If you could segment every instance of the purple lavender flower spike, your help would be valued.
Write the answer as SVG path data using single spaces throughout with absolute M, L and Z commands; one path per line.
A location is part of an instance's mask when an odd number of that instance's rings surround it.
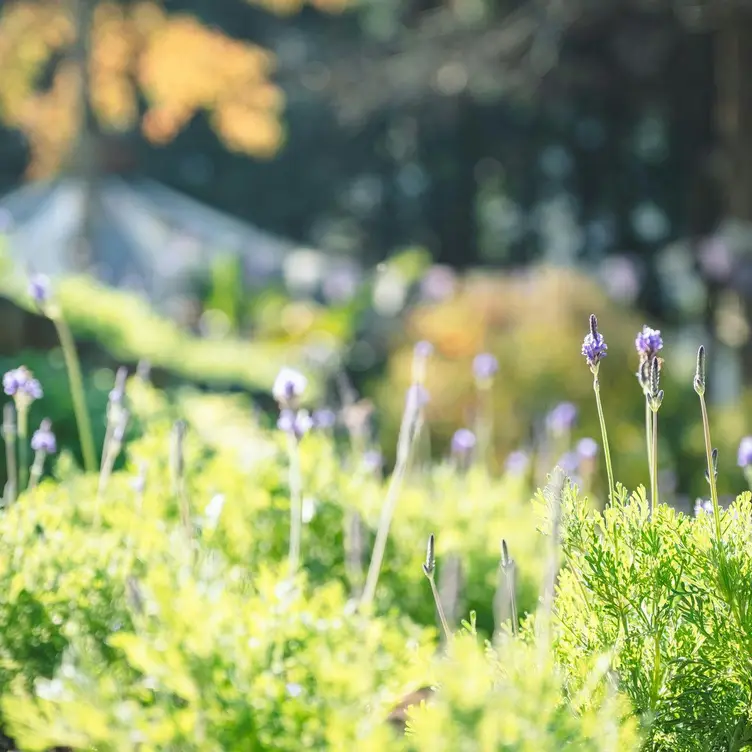
M 367 451 L 363 454 L 362 461 L 363 468 L 368 472 L 377 472 L 381 470 L 383 466 L 383 457 L 380 451 L 375 449 L 372 449 Z
M 55 436 L 51 429 L 51 421 L 45 418 L 41 423 L 39 429 L 34 432 L 31 441 L 31 448 L 36 452 L 43 452 L 46 454 L 53 454 L 57 452 L 56 440 Z
M 417 342 L 414 348 L 414 355 L 419 358 L 426 359 L 432 356 L 434 352 L 434 348 L 433 344 L 425 340 Z
M 495 356 L 489 353 L 481 353 L 476 355 L 473 361 L 473 371 L 476 381 L 483 382 L 491 380 L 496 374 L 499 368 L 498 361 Z
M 31 401 L 39 399 L 43 396 L 43 391 L 40 382 L 32 376 L 31 372 L 26 367 L 22 366 L 6 373 L 3 377 L 3 389 L 6 395 L 18 398 L 22 396 Z
M 591 370 L 595 370 L 598 366 L 600 362 L 607 354 L 607 345 L 602 334 L 597 331 L 597 320 L 594 314 L 590 316 L 590 331 L 584 339 L 581 352 Z
M 335 426 L 337 419 L 336 413 L 332 410 L 328 408 L 323 408 L 315 411 L 312 417 L 313 423 L 316 428 L 326 430 L 331 429 Z
M 580 440 L 577 445 L 576 450 L 577 455 L 582 459 L 593 459 L 597 456 L 599 449 L 598 443 L 592 438 L 587 437 Z
M 310 415 L 306 410 L 300 410 L 296 412 L 287 408 L 281 411 L 277 424 L 278 428 L 284 432 L 290 434 L 299 440 L 313 427 L 313 420 Z
M 640 357 L 651 361 L 663 347 L 663 341 L 660 330 L 653 329 L 645 325 L 638 334 L 635 340 L 635 346 Z
M 456 456 L 463 456 L 469 454 L 475 448 L 477 441 L 474 433 L 466 428 L 463 428 L 456 431 L 452 438 L 451 445 L 452 453 Z
M 51 284 L 50 280 L 46 275 L 36 274 L 29 281 L 29 294 L 38 307 L 41 307 L 48 302 L 51 294 Z
M 527 470 L 530 463 L 530 458 L 528 454 L 521 450 L 515 450 L 509 454 L 506 460 L 505 465 L 506 472 L 512 475 L 523 475 Z
M 574 426 L 577 416 L 577 408 L 572 402 L 562 402 L 553 409 L 547 417 L 546 422 L 547 427 L 550 433 L 556 436 L 566 434 L 571 431 Z
M 752 465 L 752 436 L 747 436 L 741 439 L 738 451 L 738 465 L 742 468 L 746 468 Z
M 282 406 L 289 406 L 296 402 L 301 396 L 305 390 L 308 382 L 306 377 L 300 372 L 290 368 L 282 368 L 275 381 L 272 390 L 272 394 L 276 401 Z

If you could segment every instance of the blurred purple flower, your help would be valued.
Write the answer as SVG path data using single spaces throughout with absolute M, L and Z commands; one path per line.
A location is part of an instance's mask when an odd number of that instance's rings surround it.
M 561 456 L 557 464 L 566 474 L 570 476 L 578 470 L 580 459 L 576 452 L 567 452 Z
M 562 402 L 555 407 L 548 415 L 546 419 L 546 425 L 549 432 L 555 436 L 558 436 L 570 432 L 574 426 L 577 416 L 578 411 L 576 406 L 570 402 Z
M 414 355 L 419 358 L 425 359 L 429 358 L 433 354 L 434 350 L 433 344 L 427 341 L 423 340 L 417 343 L 414 347 Z
M 528 454 L 521 450 L 515 450 L 508 455 L 505 464 L 505 469 L 507 473 L 514 475 L 520 475 L 525 473 L 530 463 L 530 458 Z
M 317 409 L 313 414 L 313 423 L 315 427 L 326 430 L 334 427 L 336 423 L 337 417 L 335 412 L 328 408 Z
M 587 437 L 582 439 L 577 443 L 576 452 L 580 459 L 593 459 L 597 456 L 599 449 L 598 443 L 594 439 Z
M 610 296 L 618 301 L 633 302 L 637 297 L 640 290 L 640 273 L 634 261 L 627 256 L 613 256 L 605 259 L 599 268 L 599 275 L 603 285 Z
M 292 435 L 297 439 L 302 438 L 313 426 L 313 421 L 308 411 L 304 410 L 295 411 L 287 408 L 281 411 L 277 424 L 277 427 L 284 432 Z
M 489 353 L 482 353 L 475 356 L 473 363 L 473 373 L 477 381 L 487 381 L 493 378 L 497 373 L 499 368 L 498 361 L 495 356 Z
M 637 351 L 641 357 L 650 361 L 657 356 L 658 351 L 663 348 L 663 342 L 660 330 L 653 329 L 645 325 L 638 334 L 635 341 L 635 346 Z
M 360 273 L 354 266 L 342 265 L 330 270 L 326 272 L 322 282 L 322 291 L 328 303 L 337 303 L 346 302 L 352 299 L 356 294 L 360 280 Z
M 704 499 L 698 498 L 695 503 L 694 510 L 695 516 L 699 516 L 703 514 L 711 514 L 713 511 L 713 507 L 711 499 Z
M 29 294 L 37 305 L 41 307 L 48 301 L 51 293 L 51 284 L 50 280 L 46 275 L 36 274 L 29 279 Z
M 22 395 L 31 400 L 40 399 L 43 395 L 43 391 L 40 382 L 32 376 L 31 372 L 26 367 L 23 366 L 6 372 L 3 377 L 3 389 L 6 395 L 15 397 Z
M 293 698 L 299 697 L 303 692 L 303 688 L 300 684 L 296 683 L 286 683 L 286 691 L 288 695 Z
M 290 368 L 282 368 L 275 381 L 272 390 L 272 395 L 279 404 L 283 406 L 289 406 L 299 398 L 305 390 L 308 382 L 306 377 L 300 372 Z
M 453 436 L 451 443 L 451 450 L 454 455 L 460 456 L 469 454 L 476 447 L 476 438 L 474 433 L 466 428 L 463 428 L 456 431 Z
M 701 269 L 707 278 L 717 282 L 727 281 L 731 276 L 734 264 L 734 258 L 727 242 L 721 237 L 711 237 L 700 243 L 698 251 L 698 258 Z
M 45 418 L 41 423 L 39 429 L 35 431 L 31 439 L 31 448 L 36 452 L 43 452 L 47 454 L 54 454 L 57 449 L 55 436 L 51 429 L 51 421 Z
M 375 449 L 372 449 L 367 451 L 363 454 L 362 461 L 363 468 L 368 472 L 377 472 L 381 470 L 383 466 L 383 457 L 380 451 Z
M 457 278 L 456 274 L 449 266 L 433 265 L 426 273 L 420 283 L 420 292 L 422 297 L 430 301 L 439 302 L 448 298 L 454 294 L 456 288 Z
M 745 436 L 741 441 L 738 450 L 738 463 L 739 467 L 745 468 L 752 465 L 752 436 Z
M 597 320 L 594 314 L 590 316 L 590 331 L 584 339 L 581 351 L 591 369 L 596 368 L 602 358 L 606 356 L 607 352 L 607 345 L 602 334 L 597 331 Z

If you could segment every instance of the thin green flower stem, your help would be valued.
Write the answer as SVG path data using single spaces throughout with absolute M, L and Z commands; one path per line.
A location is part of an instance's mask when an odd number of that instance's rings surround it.
M 391 522 L 408 467 L 412 448 L 417 438 L 421 422 L 420 416 L 413 415 L 406 408 L 402 421 L 398 438 L 396 462 L 389 483 L 377 531 L 372 554 L 360 603 L 361 607 L 370 605 L 374 598 L 388 538 Z
M 452 633 L 449 627 L 441 601 L 439 593 L 436 585 L 434 576 L 432 575 L 428 577 L 437 609 L 439 617 L 447 642 L 451 641 L 452 637 Z
M 504 573 L 510 604 L 510 615 L 512 632 L 515 637 L 518 633 L 518 616 L 516 598 L 516 579 L 514 566 L 512 565 L 507 572 L 506 569 Z
M 80 364 L 74 340 L 65 320 L 61 313 L 58 313 L 50 317 L 56 329 L 61 345 L 68 374 L 71 394 L 84 463 L 84 467 L 87 472 L 96 472 L 96 456 L 90 420 L 85 401 L 85 394 L 81 372 Z
M 655 710 L 658 702 L 658 695 L 660 690 L 661 680 L 661 672 L 662 668 L 661 664 L 660 641 L 661 637 L 660 633 L 656 633 L 654 637 L 654 658 L 653 675 L 651 684 L 650 701 L 650 706 L 651 710 Z
M 388 487 L 377 532 L 372 555 L 361 600 L 361 605 L 367 605 L 373 601 L 383 559 L 391 523 L 408 464 L 406 459 L 397 463 L 391 476 Z
M 721 539 L 721 533 L 720 510 L 717 490 L 717 486 L 712 458 L 712 448 L 707 409 L 704 394 L 699 394 L 702 414 L 708 473 L 716 532 L 717 541 L 720 545 Z
M 608 479 L 609 491 L 609 500 L 612 505 L 615 497 L 614 492 L 614 482 L 610 450 L 609 446 L 605 421 L 600 393 L 600 388 L 598 376 L 598 365 L 593 370 L 594 379 L 593 384 L 602 436 L 604 454 Z
M 652 419 L 652 428 L 651 435 L 652 445 L 651 468 L 651 510 L 653 514 L 659 503 L 658 472 L 658 414 L 657 410 L 650 410 L 653 414 Z
M 289 471 L 290 508 L 290 529 L 289 552 L 288 556 L 290 575 L 294 576 L 298 570 L 300 562 L 302 531 L 302 484 L 298 441 L 291 433 L 288 437 Z
M 31 473 L 29 483 L 29 489 L 32 489 L 36 487 L 40 479 L 43 472 L 46 453 L 43 451 L 36 451 L 34 461 L 31 469 Z
M 491 451 L 493 439 L 493 399 L 492 382 L 477 384 L 477 401 L 476 434 L 478 443 L 477 462 L 481 464 L 486 472 L 491 472 L 492 456 Z
M 6 490 L 7 498 L 4 499 L 6 508 L 15 502 L 16 497 L 18 490 L 18 482 L 16 456 L 15 448 L 16 442 L 15 431 L 4 431 L 4 439 L 6 450 L 7 481 Z
M 651 428 L 652 421 L 651 416 L 652 411 L 650 406 L 648 397 L 646 393 L 645 398 L 645 426 L 646 436 L 647 458 L 649 474 L 652 472 L 652 451 Z M 652 485 L 652 475 L 650 478 Z
M 19 467 L 19 485 L 17 489 L 17 493 L 27 487 L 29 470 L 28 459 L 28 406 L 20 399 L 17 409 L 18 425 Z

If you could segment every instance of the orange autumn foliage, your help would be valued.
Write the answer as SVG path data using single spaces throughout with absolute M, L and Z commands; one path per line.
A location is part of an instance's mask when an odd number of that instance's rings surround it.
M 92 108 L 103 131 L 123 132 L 138 125 L 146 138 L 157 144 L 167 143 L 199 112 L 207 113 L 214 129 L 228 148 L 264 158 L 273 156 L 284 140 L 280 117 L 284 102 L 282 91 L 273 83 L 274 55 L 253 43 L 233 39 L 186 14 L 167 14 L 160 4 L 148 1 L 125 7 L 107 1 L 96 4 L 91 34 L 90 79 Z M 0 88 L 0 119 L 26 133 L 31 149 L 30 177 L 41 177 L 59 170 L 76 139 L 78 123 L 78 75 L 69 55 L 75 39 L 75 25 L 65 4 L 54 0 L 19 0 L 6 4 L 0 16 L 0 68 L 3 72 L 3 84 Z M 299 11 L 303 0 L 248 0 L 270 11 L 283 14 Z M 341 11 L 349 0 L 310 0 L 311 5 L 328 12 Z

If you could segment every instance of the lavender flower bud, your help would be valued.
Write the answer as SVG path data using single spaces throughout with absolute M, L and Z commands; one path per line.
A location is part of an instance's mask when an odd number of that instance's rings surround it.
M 313 426 L 313 421 L 308 411 L 304 410 L 295 411 L 285 407 L 281 412 L 277 424 L 278 428 L 284 432 L 293 436 L 296 440 L 300 440 Z
M 36 452 L 43 452 L 46 454 L 54 454 L 57 449 L 55 436 L 51 429 L 51 421 L 45 418 L 41 423 L 39 429 L 34 432 L 31 441 L 31 448 Z
M 29 401 L 33 401 L 42 397 L 43 393 L 40 383 L 25 366 L 21 366 L 6 373 L 3 377 L 3 389 L 6 395 L 16 397 L 23 397 Z
M 308 382 L 306 377 L 302 373 L 290 368 L 283 368 L 279 373 L 274 383 L 272 390 L 272 395 L 281 407 L 291 407 L 295 405 L 305 390 Z
M 652 412 L 657 412 L 663 402 L 664 392 L 660 388 L 660 358 L 654 357 L 650 363 L 649 386 L 648 398 Z
M 37 306 L 42 309 L 49 300 L 51 293 L 51 285 L 50 280 L 46 275 L 36 274 L 29 281 L 29 285 L 28 289 L 31 297 Z
M 426 359 L 432 356 L 434 352 L 434 348 L 433 344 L 427 341 L 423 340 L 417 343 L 414 347 L 414 354 L 416 358 Z
M 651 361 L 663 347 L 663 342 L 660 330 L 653 329 L 645 325 L 636 337 L 635 344 L 636 349 L 641 358 Z
M 426 576 L 430 578 L 433 577 L 435 570 L 435 538 L 433 533 L 428 537 L 426 557 L 423 567 L 423 571 Z
M 593 459 L 598 455 L 599 445 L 593 438 L 586 437 L 579 441 L 576 448 L 577 455 L 582 459 Z
M 700 346 L 698 350 L 697 357 L 696 371 L 694 379 L 694 389 L 699 396 L 703 396 L 705 394 L 706 384 L 706 359 L 704 346 Z
M 521 475 L 525 473 L 530 463 L 530 459 L 527 453 L 521 450 L 517 450 L 510 453 L 507 458 L 505 464 L 505 468 L 506 472 L 512 475 Z
M 502 538 L 501 547 L 501 567 L 505 570 L 512 564 L 512 560 L 509 554 L 508 547 L 506 540 Z
M 742 468 L 746 468 L 752 465 L 752 436 L 745 436 L 741 441 L 738 450 L 738 465 Z
M 488 382 L 495 376 L 498 371 L 499 367 L 498 361 L 495 356 L 489 353 L 482 353 L 475 356 L 473 363 L 473 371 L 476 381 L 481 382 Z
M 607 354 L 607 345 L 602 334 L 597 331 L 597 319 L 593 313 L 590 317 L 590 331 L 584 339 L 581 351 L 592 371 L 596 370 L 600 362 Z
M 464 457 L 471 453 L 476 445 L 476 438 L 473 432 L 464 428 L 456 431 L 452 438 L 451 445 L 452 454 L 459 457 Z

